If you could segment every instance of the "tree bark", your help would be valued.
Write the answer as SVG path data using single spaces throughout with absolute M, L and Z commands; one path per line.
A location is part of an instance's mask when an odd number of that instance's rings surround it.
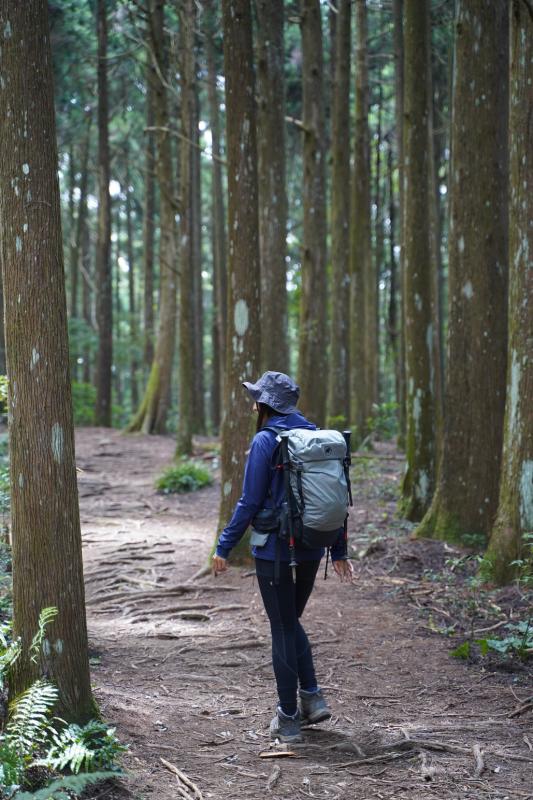
M 359 440 L 365 435 L 373 393 L 371 382 L 372 374 L 368 361 L 370 354 L 367 349 L 375 331 L 375 324 L 368 317 L 371 299 L 374 295 L 374 290 L 367 286 L 371 273 L 370 161 L 370 154 L 368 120 L 367 14 L 366 0 L 356 0 L 356 64 L 354 162 L 352 185 L 350 258 L 351 268 L 351 328 L 350 337 L 351 421 L 355 426 Z
M 482 0 L 464 0 L 459 3 L 456 27 L 455 72 L 453 110 L 449 260 L 450 305 L 448 350 L 449 356 L 446 391 L 446 420 L 438 485 L 432 506 L 418 530 L 418 534 L 459 541 L 468 535 L 488 536 L 497 509 L 505 397 L 508 237 L 508 205 L 507 201 L 508 5 L 504 0 L 495 3 L 489 16 Z
M 97 317 L 99 340 L 97 363 L 97 393 L 95 413 L 96 425 L 111 427 L 112 383 L 113 339 L 112 279 L 110 259 L 111 218 L 109 189 L 110 173 L 108 122 L 107 49 L 107 21 L 105 0 L 97 0 L 98 51 L 98 230 L 96 251 L 97 299 Z
M 413 0 L 405 5 L 404 22 L 405 61 L 404 66 L 404 211 L 403 223 L 404 257 L 403 295 L 404 299 L 407 396 L 406 400 L 407 422 L 407 467 L 402 486 L 403 510 L 407 518 L 414 521 L 420 520 L 430 504 L 435 482 L 435 393 L 432 290 L 435 265 L 432 260 L 430 221 L 430 170 L 431 146 L 429 75 L 429 0 Z
M 330 369 L 328 410 L 329 424 L 344 428 L 348 425 L 350 418 L 350 363 L 349 338 L 350 310 L 350 78 L 351 34 L 351 0 L 339 0 L 338 13 L 332 15 L 335 19 L 336 45 L 331 51 L 336 53 L 332 106 L 332 174 L 331 197 L 331 257 L 332 267 Z
M 144 365 L 147 369 L 151 368 L 154 355 L 154 252 L 155 226 L 155 188 L 156 158 L 155 135 L 151 129 L 155 125 L 154 112 L 154 92 L 155 70 L 150 56 L 146 69 L 147 78 L 146 113 L 146 125 L 148 129 L 146 133 L 145 160 L 145 190 L 143 228 L 144 258 L 144 299 L 143 312 L 144 322 L 143 326 L 144 334 Z
M 398 368 L 397 375 L 398 393 L 397 391 L 399 433 L 398 438 L 398 445 L 402 450 L 405 446 L 406 432 L 406 396 L 405 373 L 405 323 L 403 289 L 404 261 L 404 228 L 403 224 L 404 204 L 404 153 L 403 136 L 404 114 L 403 110 L 404 74 L 403 12 L 403 0 L 393 0 L 395 80 L 395 127 L 397 147 L 398 179 L 399 192 L 398 215 L 398 240 L 400 251 L 398 269 L 399 309 L 398 330 Z
M 485 560 L 488 576 L 501 585 L 517 575 L 517 566 L 511 563 L 526 556 L 525 534 L 533 532 L 533 386 L 533 360 L 531 356 L 531 337 L 533 329 L 533 270 L 531 260 L 533 249 L 533 199 L 531 193 L 533 182 L 533 86 L 531 80 L 531 65 L 533 61 L 533 19 L 525 3 L 514 0 L 511 5 L 510 119 L 509 123 L 510 145 L 509 316 L 509 339 L 507 377 L 507 392 L 501 477 L 498 510 Z
M 198 80 L 198 63 L 195 53 L 194 57 L 193 106 L 193 139 L 194 145 L 191 150 L 192 163 L 191 180 L 192 240 L 194 316 L 194 377 L 193 432 L 199 434 L 206 434 L 205 397 L 204 321 L 204 297 L 202 271 L 203 267 L 202 246 L 202 184 L 200 138 L 199 132 L 200 114 L 200 97 Z
M 125 160 L 126 164 L 126 219 L 127 241 L 128 281 L 129 330 L 131 345 L 130 370 L 130 395 L 132 408 L 136 408 L 139 401 L 137 373 L 138 368 L 137 351 L 137 324 L 135 290 L 135 272 L 133 238 L 132 207 L 130 184 L 129 148 L 126 144 Z
M 91 265 L 91 247 L 87 208 L 84 209 L 83 216 L 81 238 L 81 259 L 80 264 L 82 276 L 82 308 L 83 318 L 86 324 L 88 331 L 94 329 L 93 319 L 92 304 Z M 83 350 L 83 366 L 82 377 L 84 383 L 92 383 L 92 377 L 91 348 L 87 343 Z M 87 206 L 87 198 L 84 205 Z
M 217 78 L 213 40 L 216 28 L 214 3 L 210 0 L 206 15 L 206 31 L 205 46 L 207 66 L 209 111 L 212 140 L 212 234 L 214 311 L 213 364 L 212 389 L 212 408 L 213 426 L 215 430 L 219 429 L 222 412 L 222 400 L 224 380 L 226 350 L 227 310 L 226 247 L 225 211 L 222 174 L 220 137 L 219 102 L 216 82 Z
M 0 28 L 2 32 L 0 114 L 3 121 L 0 145 L 0 195 L 1 259 L 4 284 L 9 391 L 9 407 L 14 633 L 22 642 L 22 656 L 15 667 L 11 689 L 16 696 L 40 674 L 47 673 L 59 689 L 61 717 L 83 723 L 96 714 L 89 676 L 80 526 L 76 477 L 69 363 L 66 301 L 58 178 L 52 66 L 47 7 L 45 0 L 10 1 L 0 4 Z M 29 649 L 41 609 L 55 605 L 60 613 L 48 629 L 40 665 L 31 662 Z
M 255 0 L 257 16 L 257 45 L 258 57 L 257 70 L 259 103 L 257 113 L 258 139 L 259 221 L 259 233 L 261 268 L 261 294 L 265 299 L 261 319 L 261 369 L 287 372 L 289 368 L 286 274 L 286 241 L 287 203 L 285 185 L 285 124 L 284 69 L 284 0 Z
M 301 290 L 299 336 L 299 380 L 301 391 L 300 405 L 303 412 L 312 422 L 324 426 L 326 418 L 326 328 L 327 282 L 325 143 L 324 82 L 321 12 L 319 0 L 301 0 L 302 66 L 303 98 L 302 118 L 303 130 L 303 240 L 301 266 Z
M 240 383 L 245 380 L 256 379 L 260 361 L 260 333 L 251 320 L 260 318 L 260 293 L 256 129 L 251 7 L 250 0 L 223 0 L 223 18 L 228 176 L 228 214 L 229 246 L 228 277 L 228 316 L 226 381 L 225 386 L 225 408 L 229 410 L 224 417 L 222 432 L 221 468 L 221 502 L 219 528 L 226 526 L 241 491 L 245 454 L 248 447 L 251 428 L 250 399 Z M 249 558 L 247 543 L 244 538 L 234 552 L 235 560 Z
M 192 182 L 193 168 L 193 158 L 192 149 L 194 116 L 194 42 L 195 4 L 194 0 L 183 0 L 180 17 L 180 48 L 181 52 L 180 83 L 181 138 L 179 142 L 180 174 L 180 191 L 181 199 L 179 232 L 180 238 L 180 278 L 179 357 L 179 413 L 176 456 L 192 454 L 193 406 L 200 399 L 194 397 L 195 380 L 194 375 L 195 359 L 194 294 L 193 219 L 194 207 L 192 202 L 193 188 Z
M 148 434 L 164 432 L 170 399 L 172 368 L 175 346 L 176 322 L 176 304 L 177 268 L 175 217 L 177 209 L 174 193 L 171 142 L 168 132 L 169 120 L 166 88 L 167 56 L 164 29 L 164 0 L 150 0 L 148 41 L 150 53 L 158 78 L 154 86 L 154 113 L 157 130 L 157 165 L 156 169 L 160 196 L 160 243 L 159 247 L 160 279 L 159 303 L 160 309 L 159 327 L 153 362 L 144 395 L 137 413 L 127 429 L 129 432 L 140 431 Z

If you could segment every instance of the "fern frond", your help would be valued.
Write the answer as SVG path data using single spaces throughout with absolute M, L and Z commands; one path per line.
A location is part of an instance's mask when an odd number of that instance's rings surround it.
M 18 792 L 16 795 L 16 800 L 66 800 L 70 797 L 66 792 L 73 792 L 77 794 L 81 793 L 88 786 L 110 778 L 118 776 L 116 772 L 101 771 L 103 772 L 85 773 L 71 776 L 67 776 L 54 781 L 46 787 L 35 792 Z
M 21 639 L 17 639 L 9 643 L 4 639 L 2 643 L 3 645 L 5 641 L 5 648 L 0 655 L 0 690 L 5 688 L 6 679 L 8 676 L 10 671 L 20 656 L 21 650 Z
M 30 648 L 31 660 L 35 663 L 37 662 L 46 631 L 46 627 L 52 622 L 54 621 L 58 614 L 58 609 L 55 607 L 48 607 L 41 610 L 38 623 L 38 630 L 33 639 Z
M 14 700 L 10 707 L 10 719 L 6 728 L 6 740 L 21 753 L 31 755 L 37 746 L 45 740 L 50 731 L 50 716 L 58 698 L 58 689 L 46 680 L 38 680 L 33 684 L 19 697 Z

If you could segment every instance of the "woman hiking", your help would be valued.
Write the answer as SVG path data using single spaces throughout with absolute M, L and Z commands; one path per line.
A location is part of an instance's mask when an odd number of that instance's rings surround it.
M 331 715 L 316 678 L 310 644 L 300 620 L 312 590 L 324 549 L 296 547 L 295 580 L 290 564 L 289 544 L 275 532 L 257 535 L 254 531 L 251 541 L 258 583 L 271 628 L 272 640 L 272 659 L 279 700 L 276 713 L 270 725 L 271 738 L 291 743 L 302 741 L 301 727 L 327 720 Z M 297 429 L 316 430 L 316 426 L 307 420 L 296 408 L 300 389 L 290 377 L 282 373 L 268 371 L 255 383 L 242 383 L 254 401 L 258 415 L 257 428 L 246 463 L 242 495 L 235 508 L 231 520 L 219 537 L 212 565 L 215 576 L 226 570 L 228 556 L 260 511 L 268 516 L 269 510 L 280 510 L 286 495 L 283 470 L 275 468 L 279 431 Z M 344 530 L 341 526 L 331 552 L 334 570 L 342 581 L 352 581 L 353 569 L 345 551 Z

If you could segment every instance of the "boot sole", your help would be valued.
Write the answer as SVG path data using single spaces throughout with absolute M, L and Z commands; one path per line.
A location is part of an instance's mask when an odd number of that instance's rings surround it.
M 304 719 L 302 719 L 300 723 L 302 727 L 320 723 L 330 719 L 332 715 L 330 710 L 324 709 L 314 713 Z

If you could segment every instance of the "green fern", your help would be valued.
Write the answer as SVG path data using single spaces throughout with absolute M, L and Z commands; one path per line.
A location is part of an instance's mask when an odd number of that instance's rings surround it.
M 39 655 L 44 639 L 46 631 L 46 627 L 54 621 L 58 614 L 58 609 L 55 607 L 48 607 L 41 610 L 38 623 L 38 630 L 33 639 L 30 647 L 31 661 L 37 663 Z
M 58 689 L 48 681 L 43 679 L 35 682 L 20 696 L 14 700 L 10 707 L 10 719 L 6 728 L 6 741 L 23 756 L 31 756 L 39 745 L 43 743 L 51 732 L 50 717 L 52 710 L 58 699 Z
M 71 793 L 79 794 L 89 786 L 102 781 L 116 776 L 116 773 L 105 771 L 100 772 L 84 773 L 77 775 L 68 776 L 55 780 L 46 787 L 33 792 L 18 792 L 14 795 L 13 800 L 71 800 Z
M 51 738 L 53 743 L 44 757 L 34 761 L 33 765 L 61 771 L 68 769 L 74 773 L 78 773 L 82 768 L 86 771 L 97 768 L 112 768 L 118 754 L 128 749 L 119 743 L 115 735 L 115 729 L 97 720 L 93 720 L 82 727 L 72 723 L 59 733 L 51 732 Z
M 11 669 L 19 657 L 21 652 L 21 642 L 19 638 L 10 642 L 11 627 L 11 623 L 9 622 L 0 626 L 0 691 L 5 689 L 8 676 Z

